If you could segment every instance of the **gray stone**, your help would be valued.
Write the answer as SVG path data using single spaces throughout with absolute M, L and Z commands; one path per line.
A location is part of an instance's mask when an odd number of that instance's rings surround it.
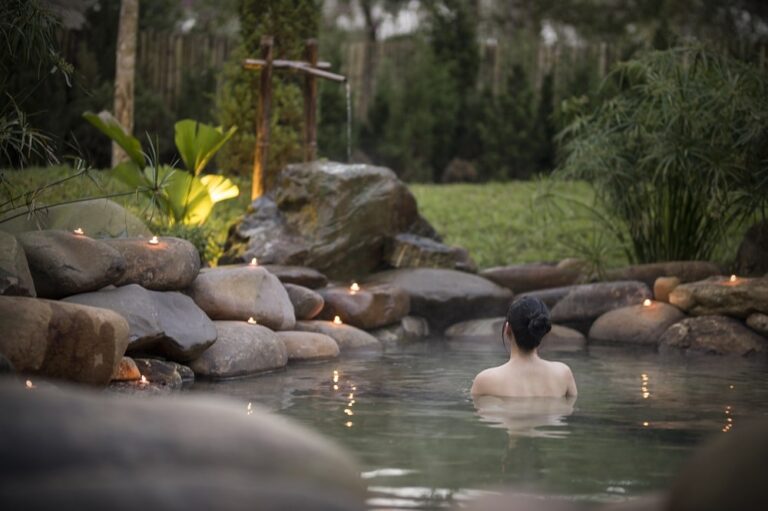
M 394 268 L 441 268 L 472 272 L 477 272 L 477 266 L 465 248 L 449 246 L 430 238 L 407 233 L 403 233 L 387 240 L 384 250 L 384 261 Z
M 313 320 L 309 321 L 297 321 L 295 327 L 296 331 L 321 333 L 330 337 L 335 340 L 341 353 L 353 350 L 380 350 L 382 347 L 380 342 L 375 337 L 364 331 L 350 325 L 342 324 L 336 324 L 328 321 Z
M 682 283 L 678 277 L 658 277 L 653 285 L 653 292 L 655 300 L 663 302 L 669 303 L 669 297 L 671 293 L 676 287 Z
M 633 265 L 616 269 L 607 270 L 604 277 L 608 281 L 640 281 L 651 288 L 658 277 L 677 277 L 682 282 L 690 282 L 705 279 L 720 274 L 721 270 L 719 266 L 713 263 L 705 261 L 671 261 Z
M 580 332 L 574 329 L 559 325 L 552 325 L 552 329 L 543 338 L 540 346 L 539 351 L 543 353 L 549 352 L 578 351 L 582 350 L 586 347 L 587 343 L 586 337 Z
M 4 374 L 13 373 L 16 371 L 12 363 L 0 352 L 0 375 Z
M 182 381 L 182 387 L 191 386 L 195 381 L 195 375 L 193 370 L 189 366 L 181 364 L 174 362 L 168 362 L 173 365 L 180 376 Z
M 352 290 L 348 287 L 331 287 L 318 290 L 324 301 L 324 306 L 317 319 L 333 320 L 338 315 L 344 323 L 366 330 L 373 329 L 396 323 L 408 314 L 410 310 L 410 299 L 408 294 L 398 287 L 386 285 L 367 285 L 358 290 Z
M 289 363 L 290 361 L 312 361 L 332 359 L 338 357 L 340 351 L 338 345 L 334 339 L 321 333 L 294 331 L 284 331 L 280 332 L 276 332 L 277 337 L 285 344 Z
M 389 169 L 358 164 L 349 165 L 323 161 L 316 161 L 312 163 L 289 165 L 279 173 L 274 189 L 274 203 L 263 197 L 252 204 L 252 211 L 231 230 L 222 262 L 248 262 L 254 256 L 262 263 L 308 266 L 319 270 L 334 278 L 354 278 L 367 273 L 380 266 L 385 240 L 403 232 L 412 232 L 411 228 L 419 223 L 416 201 L 404 183 Z
M 39 210 L 31 217 L 26 213 L 14 219 L 5 221 L 0 218 L 0 230 L 14 234 L 42 229 L 72 231 L 80 227 L 89 236 L 95 238 L 138 237 L 151 237 L 152 233 L 138 217 L 118 204 L 108 199 L 94 199 L 76 203 L 56 205 Z M 19 207 L 2 217 L 6 218 L 28 212 L 26 207 Z
M 283 284 L 294 284 L 313 289 L 324 287 L 328 284 L 327 277 L 318 271 L 308 267 L 279 265 L 270 264 L 263 266 L 266 270 L 275 275 Z
M 211 319 L 246 321 L 251 317 L 261 325 L 276 330 L 291 330 L 295 322 L 294 310 L 285 287 L 275 276 L 263 268 L 246 266 L 244 267 L 222 267 L 202 270 L 188 291 L 193 299 L 208 315 Z
M 698 282 L 678 285 L 670 294 L 670 303 L 690 314 L 695 316 L 708 315 L 724 315 L 745 318 L 754 312 L 768 313 L 768 278 L 758 278 L 752 279 L 738 278 L 732 283 L 729 278 L 721 277 Z
M 658 344 L 661 337 L 671 325 L 683 319 L 685 315 L 677 308 L 662 302 L 654 301 L 649 306 L 641 305 L 634 305 L 612 310 L 600 316 L 592 325 L 589 332 L 589 342 L 614 343 L 621 343 L 650 346 L 655 348 Z
M 497 316 L 506 313 L 513 294 L 507 289 L 479 276 L 452 270 L 419 268 L 392 270 L 371 275 L 365 281 L 365 285 L 378 284 L 386 284 L 403 289 L 411 298 L 411 314 L 426 318 L 435 330 L 441 331 L 451 324 L 466 319 Z
M 287 353 L 285 345 L 274 332 L 260 325 L 252 325 L 245 322 L 233 321 L 214 321 L 218 334 L 216 343 L 198 358 L 192 361 L 190 365 L 196 376 L 211 379 L 221 379 L 246 376 L 282 368 L 287 364 Z
M 446 330 L 445 335 L 450 339 L 479 340 L 488 340 L 493 348 L 501 344 L 501 334 L 506 318 L 502 317 L 478 319 L 457 323 Z M 584 335 L 576 330 L 559 325 L 552 325 L 550 332 L 545 335 L 540 344 L 539 351 L 543 352 L 552 351 L 577 351 L 583 349 L 586 345 L 586 339 Z
M 4 407 L 0 419 L 0 447 L 4 466 L 14 468 L 0 472 L 0 492 L 4 509 L 22 509 L 26 511 L 103 509 L 126 511 L 158 509 L 237 511 L 242 509 L 328 511 L 351 511 L 365 508 L 366 488 L 360 476 L 360 469 L 343 449 L 311 430 L 253 405 L 248 413 L 246 403 L 221 396 L 179 395 L 172 399 L 85 392 L 73 389 L 27 391 L 20 385 L 0 381 L 0 400 Z
M 25 251 L 38 297 L 59 298 L 74 294 L 93 291 L 116 282 L 125 270 L 125 260 L 118 252 L 104 243 L 84 235 L 79 235 L 64 231 L 33 231 L 19 234 L 17 237 Z
M 288 283 L 283 283 L 294 309 L 295 316 L 297 320 L 307 320 L 314 319 L 322 310 L 325 302 L 322 296 L 318 293 L 306 287 Z
M 491 268 L 481 271 L 480 275 L 492 281 L 517 293 L 522 293 L 537 290 L 567 286 L 574 284 L 579 280 L 581 273 L 577 270 L 569 268 L 563 268 L 553 265 L 541 263 L 517 265 Z
M 611 282 L 579 285 L 567 287 L 565 296 L 551 309 L 551 321 L 586 331 L 595 319 L 608 311 L 630 305 L 640 304 L 646 299 L 653 298 L 650 290 L 644 283 L 632 281 Z
M 501 317 L 485 318 L 460 322 L 451 326 L 445 331 L 444 335 L 449 338 L 464 337 L 491 337 L 500 338 L 502 328 L 506 320 L 504 316 Z
M 67 297 L 64 301 L 102 307 L 117 312 L 127 320 L 130 328 L 130 343 L 127 350 L 132 353 L 157 354 L 175 361 L 187 361 L 196 358 L 216 340 L 216 329 L 212 322 L 190 297 L 178 292 L 167 292 L 149 291 L 138 285 L 130 285 Z
M 572 291 L 572 286 L 564 286 L 566 287 L 553 288 L 526 292 L 516 296 L 519 298 L 526 297 L 526 296 L 538 298 L 551 310 L 557 303 L 568 295 Z
M 13 236 L 0 230 L 0 295 L 11 295 L 36 297 L 36 294 L 33 281 L 24 251 L 18 240 Z
M 758 333 L 768 338 L 768 315 L 760 313 L 754 313 L 747 317 L 746 322 L 748 326 Z
M 429 325 L 425 318 L 413 316 L 406 316 L 397 323 L 368 332 L 382 343 L 386 344 L 405 343 L 414 342 L 428 337 L 430 333 Z
M 688 318 L 672 325 L 662 336 L 660 342 L 660 349 L 667 351 L 682 350 L 688 352 L 697 352 L 721 355 L 734 355 L 749 356 L 757 354 L 765 354 L 768 350 L 768 339 L 757 334 L 737 320 L 723 316 L 703 316 L 692 318 Z
M 172 390 L 177 390 L 182 388 L 182 379 L 174 363 L 155 359 L 135 358 L 134 360 L 140 373 L 147 381 L 150 384 L 166 387 Z
M 158 237 L 158 244 L 148 244 L 148 238 L 127 238 L 103 240 L 110 246 L 118 251 L 124 258 L 126 262 L 126 270 L 115 285 L 122 286 L 128 284 L 138 284 L 147 289 L 160 291 L 171 290 L 182 290 L 188 287 L 196 277 L 200 269 L 201 264 L 199 255 L 196 248 L 189 241 L 172 237 Z
M 737 266 L 739 274 L 756 276 L 763 275 L 768 275 L 768 220 L 764 220 L 751 226 L 744 235 L 737 252 Z
M 141 373 L 134 359 L 129 357 L 123 356 L 112 376 L 112 381 L 133 381 L 140 380 L 141 377 Z
M 0 296 L 0 352 L 11 361 L 18 371 L 40 374 L 49 377 L 96 385 L 107 385 L 120 362 L 128 344 L 128 324 L 123 317 L 110 310 L 75 304 L 33 298 Z

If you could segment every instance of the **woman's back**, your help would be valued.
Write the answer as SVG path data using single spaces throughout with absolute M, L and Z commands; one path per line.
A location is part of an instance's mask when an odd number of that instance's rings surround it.
M 537 355 L 531 355 L 524 358 L 513 357 L 506 363 L 501 366 L 484 370 L 474 380 L 471 391 L 472 395 L 489 395 L 507 397 L 557 397 L 576 396 L 577 390 L 571 370 L 568 366 L 559 362 L 552 362 L 540 359 Z

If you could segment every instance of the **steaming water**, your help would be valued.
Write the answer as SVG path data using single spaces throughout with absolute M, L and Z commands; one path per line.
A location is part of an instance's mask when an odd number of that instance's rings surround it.
M 415 508 L 438 509 L 506 487 L 521 493 L 540 493 L 569 500 L 620 501 L 666 487 L 694 448 L 707 438 L 722 434 L 730 416 L 734 430 L 749 417 L 768 416 L 768 382 L 764 363 L 713 357 L 667 357 L 653 353 L 591 348 L 589 352 L 543 354 L 545 358 L 562 360 L 572 367 L 581 394 L 573 406 L 563 400 L 521 400 L 509 402 L 484 403 L 479 414 L 468 392 L 473 376 L 480 370 L 504 361 L 496 343 L 449 343 L 434 341 L 380 354 L 309 365 L 292 365 L 287 371 L 250 379 L 197 385 L 198 389 L 234 396 L 242 402 L 244 414 L 249 400 L 292 418 L 332 438 L 357 456 L 370 489 L 369 508 Z M 334 370 L 338 372 L 338 382 L 334 383 Z

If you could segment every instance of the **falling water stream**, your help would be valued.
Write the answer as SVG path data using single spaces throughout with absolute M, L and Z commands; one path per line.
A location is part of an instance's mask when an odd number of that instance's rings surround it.
M 346 107 L 347 125 L 346 127 L 347 149 L 346 153 L 347 157 L 347 162 L 351 164 L 351 146 L 352 144 L 351 140 L 352 136 L 352 120 L 351 97 L 351 90 L 350 86 L 349 81 L 345 81 Z

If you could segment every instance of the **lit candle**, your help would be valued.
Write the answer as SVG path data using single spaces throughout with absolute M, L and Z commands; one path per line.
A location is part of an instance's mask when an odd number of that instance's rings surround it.
M 79 227 L 75 229 L 74 228 L 73 233 L 76 235 L 80 236 L 84 235 L 84 232 L 82 228 Z
M 649 425 L 649 422 L 645 421 L 644 423 L 643 421 L 643 426 L 646 427 L 650 426 Z
M 652 305 L 652 301 L 649 299 L 645 299 L 643 302 L 643 306 L 646 307 L 650 307 Z
M 153 245 L 158 245 L 159 243 L 158 237 L 156 236 L 152 236 L 150 240 L 149 239 L 148 244 Z
M 32 381 L 31 380 L 26 380 L 26 382 L 25 384 L 27 389 L 33 389 L 37 387 L 32 383 Z
M 253 257 L 249 264 L 249 266 L 253 267 L 258 266 L 258 261 L 256 257 Z
M 333 322 L 335 325 L 339 325 L 343 324 L 341 319 L 340 316 L 336 315 L 334 318 Z
M 355 282 L 353 282 L 350 287 L 350 290 L 351 294 L 355 294 L 356 292 L 360 290 L 360 286 Z
M 734 274 L 732 274 L 729 279 L 729 281 L 733 283 L 737 281 L 737 276 Z
M 140 384 L 141 385 L 143 386 L 149 384 L 149 382 L 145 376 L 143 375 L 141 375 Z
M 254 325 L 258 323 L 257 322 L 253 317 L 249 317 L 249 320 L 248 318 L 247 323 Z

